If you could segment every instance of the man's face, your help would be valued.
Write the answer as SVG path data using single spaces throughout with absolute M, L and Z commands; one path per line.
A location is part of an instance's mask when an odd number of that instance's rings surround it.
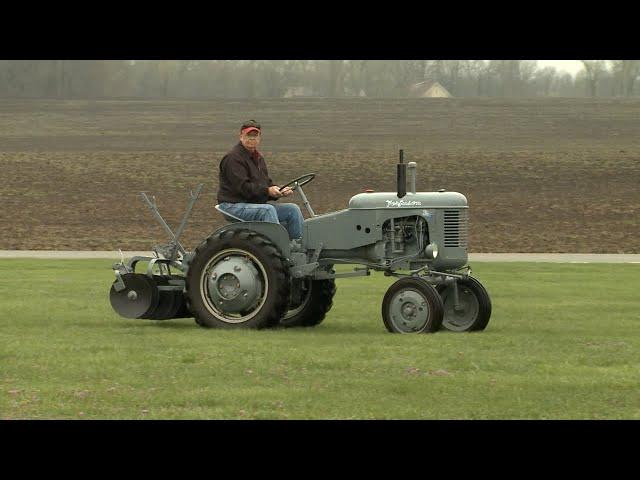
M 259 144 L 260 144 L 261 136 L 260 132 L 254 130 L 249 132 L 240 134 L 240 140 L 243 146 L 249 150 L 252 151 L 256 150 Z

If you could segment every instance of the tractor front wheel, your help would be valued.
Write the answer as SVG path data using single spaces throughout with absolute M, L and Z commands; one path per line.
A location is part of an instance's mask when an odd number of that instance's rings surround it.
M 475 279 L 471 277 L 457 280 L 458 298 L 458 305 L 455 305 L 455 298 L 454 285 L 439 285 L 436 287 L 442 298 L 444 309 L 444 316 L 442 327 L 447 330 L 456 332 L 479 331 L 485 329 L 490 319 L 492 307 L 490 298 L 485 288 Z
M 441 298 L 435 288 L 422 279 L 413 277 L 404 277 L 392 284 L 385 294 L 382 305 L 382 315 L 384 324 L 388 331 L 394 333 L 429 333 L 437 331 L 440 327 L 443 319 L 443 306 Z

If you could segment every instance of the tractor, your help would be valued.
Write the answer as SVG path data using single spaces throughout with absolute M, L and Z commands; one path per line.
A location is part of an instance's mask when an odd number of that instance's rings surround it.
M 392 333 L 429 333 L 442 329 L 458 332 L 485 330 L 491 315 L 491 300 L 484 286 L 472 276 L 468 261 L 468 204 L 465 195 L 441 189 L 435 192 L 416 192 L 416 162 L 404 163 L 401 149 L 397 169 L 397 192 L 375 192 L 369 189 L 350 198 L 347 209 L 318 215 L 313 210 L 302 188 L 316 177 L 310 172 L 279 187 L 289 186 L 300 195 L 309 217 L 304 220 L 304 231 L 301 240 L 290 240 L 285 228 L 277 223 L 243 221 L 215 207 L 228 222 L 210 235 L 190 253 L 178 241 L 203 184 L 193 193 L 178 229 L 174 233 L 159 212 L 156 203 L 142 191 L 142 198 L 172 239 L 167 245 L 153 247 L 153 257 L 135 256 L 125 263 L 124 258 L 113 266 L 116 278 L 110 289 L 110 301 L 114 310 L 123 317 L 158 320 L 193 317 L 199 326 L 213 328 L 234 328 L 311 327 L 321 323 L 332 306 L 336 290 L 335 279 L 370 275 L 372 270 L 398 279 L 387 290 L 382 301 L 381 313 L 385 328 Z M 136 273 L 136 264 L 147 262 L 146 272 Z M 351 272 L 346 266 L 336 270 L 336 265 L 352 265 Z

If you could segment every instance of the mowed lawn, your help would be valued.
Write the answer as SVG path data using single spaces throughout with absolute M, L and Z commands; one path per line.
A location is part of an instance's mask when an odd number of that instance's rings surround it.
M 472 263 L 474 274 L 487 288 L 493 301 L 493 315 L 485 332 L 393 335 L 384 330 L 380 310 L 383 295 L 393 280 L 376 272 L 370 277 L 339 279 L 334 305 L 324 323 L 313 329 L 227 331 L 202 329 L 191 319 L 163 321 L 133 320 L 118 317 L 109 306 L 108 293 L 113 277 L 110 260 L 0 260 L 0 419 L 640 419 L 640 264 Z

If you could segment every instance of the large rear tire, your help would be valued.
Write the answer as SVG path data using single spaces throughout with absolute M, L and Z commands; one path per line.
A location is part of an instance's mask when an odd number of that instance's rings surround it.
M 194 257 L 190 262 L 186 280 L 186 293 L 188 304 L 188 309 L 194 316 L 196 323 L 204 327 L 215 328 L 244 328 L 259 329 L 275 326 L 287 309 L 289 301 L 290 282 L 286 260 L 276 246 L 266 237 L 253 231 L 241 229 L 242 230 L 227 230 L 211 236 L 196 248 Z
M 316 280 L 305 279 L 304 282 L 305 291 L 303 295 L 302 303 L 294 308 L 289 309 L 281 319 L 280 324 L 286 328 L 297 327 L 311 327 L 319 325 L 324 319 L 327 313 L 331 309 L 333 298 L 337 290 L 334 279 Z

